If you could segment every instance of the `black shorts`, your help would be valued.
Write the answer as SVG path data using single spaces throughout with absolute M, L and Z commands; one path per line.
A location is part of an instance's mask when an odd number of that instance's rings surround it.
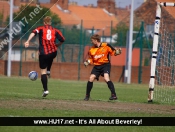
M 50 64 L 48 63 L 52 63 L 54 58 L 56 57 L 57 53 L 57 51 L 46 55 L 39 55 L 39 67 L 42 69 L 48 68 L 46 67 Z
M 92 74 L 96 75 L 96 79 L 99 80 L 99 77 L 100 75 L 104 77 L 104 73 L 108 73 L 110 77 L 111 64 L 110 63 L 106 63 L 108 64 L 98 65 L 94 66 L 91 72 L 91 74 Z

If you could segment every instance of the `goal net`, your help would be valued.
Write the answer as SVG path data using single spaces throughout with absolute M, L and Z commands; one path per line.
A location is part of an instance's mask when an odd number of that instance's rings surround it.
M 163 103 L 175 103 L 175 18 L 172 17 L 171 14 L 167 14 L 168 10 L 172 10 L 172 8 L 175 8 L 175 3 L 158 3 L 157 6 L 155 24 L 154 30 L 153 47 L 151 65 L 151 72 L 149 86 L 148 98 L 148 102 L 153 102 L 153 98 L 156 102 Z M 162 8 L 164 5 L 164 11 Z

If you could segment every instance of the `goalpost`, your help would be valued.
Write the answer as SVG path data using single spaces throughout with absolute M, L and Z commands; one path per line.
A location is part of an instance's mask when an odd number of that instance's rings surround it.
M 161 103 L 171 103 L 175 102 L 175 32 L 175 27 L 173 30 L 170 26 L 171 23 L 167 21 L 168 17 L 166 15 L 166 19 L 163 18 L 161 8 L 163 6 L 175 6 L 175 3 L 163 2 L 157 4 L 156 17 L 154 25 L 154 31 L 153 46 L 152 51 L 151 68 L 149 86 L 148 98 L 148 102 L 153 102 L 153 99 Z M 175 21 L 172 23 L 175 25 Z M 175 8 L 175 7 L 171 7 L 171 8 Z

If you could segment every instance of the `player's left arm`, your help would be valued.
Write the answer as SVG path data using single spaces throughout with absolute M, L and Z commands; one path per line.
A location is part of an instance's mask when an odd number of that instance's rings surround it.
M 30 40 L 36 35 L 33 33 L 32 32 L 29 36 L 28 40 L 25 42 L 25 47 L 27 48 L 29 45 Z
M 37 27 L 37 28 L 33 30 L 31 34 L 29 35 L 28 39 L 24 44 L 26 48 L 28 47 L 31 39 L 39 33 L 40 29 L 40 27 Z
M 107 44 L 108 48 L 109 48 L 109 52 L 111 56 L 116 56 L 121 54 L 122 52 L 121 48 L 115 48 L 113 47 L 109 44 Z
M 63 44 L 63 43 L 65 40 L 64 36 L 62 34 L 59 30 L 56 30 L 56 37 L 59 41 L 59 43 L 55 45 L 58 47 Z

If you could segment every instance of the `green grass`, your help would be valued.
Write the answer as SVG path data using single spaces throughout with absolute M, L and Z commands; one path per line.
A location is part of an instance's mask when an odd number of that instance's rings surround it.
M 31 81 L 27 78 L 15 77 L 11 78 L 1 77 L 0 79 L 0 83 L 2 87 L 0 90 L 1 98 L 7 99 L 20 98 L 31 99 L 29 98 L 42 99 L 37 95 L 41 94 L 42 88 L 42 86 L 39 79 L 36 81 Z M 49 90 L 51 94 L 50 94 L 48 99 L 53 99 L 74 100 L 81 100 L 83 99 L 85 95 L 86 85 L 87 82 L 83 81 L 70 81 L 56 80 L 50 79 L 48 84 Z M 148 86 L 147 85 L 129 84 L 131 85 L 116 83 L 115 84 L 117 94 L 119 97 L 119 101 L 126 102 L 137 102 L 146 103 L 147 101 Z M 102 82 L 94 82 L 94 86 L 92 90 L 91 95 L 93 98 L 93 100 L 98 100 L 105 101 L 109 98 L 110 94 L 109 90 L 107 87 L 106 83 Z M 141 95 L 139 96 L 133 96 L 135 95 Z
M 139 111 L 140 112 L 133 111 L 129 112 L 125 111 L 116 112 L 107 110 L 102 110 L 76 109 L 70 109 L 69 106 L 67 108 L 43 107 L 42 109 L 37 107 L 32 107 L 31 102 L 35 103 L 35 101 L 43 103 L 49 101 L 53 104 L 60 100 L 69 102 L 70 103 L 82 102 L 79 106 L 84 108 L 83 103 L 83 99 L 85 95 L 86 87 L 86 81 L 68 81 L 53 79 L 49 79 L 48 86 L 50 93 L 46 99 L 42 99 L 42 85 L 39 79 L 35 81 L 31 81 L 27 78 L 21 77 L 8 77 L 0 76 L 0 101 L 7 101 L 10 103 L 3 107 L 0 103 L 0 116 L 3 117 L 15 116 L 40 117 L 161 117 L 165 116 L 167 117 L 171 116 L 175 116 L 175 114 L 161 113 L 151 113 Z M 129 103 L 134 105 L 136 103 L 143 104 L 147 105 L 148 85 L 130 84 L 114 83 L 119 100 L 115 101 L 108 101 L 110 94 L 109 90 L 105 82 L 95 82 L 91 94 L 91 100 L 87 103 L 96 102 L 99 104 L 107 103 L 117 105 L 117 102 L 124 103 Z M 17 126 L 13 127 L 1 126 L 0 128 L 0 132 L 36 132 L 59 132 L 96 132 L 119 131 L 126 132 L 135 132 L 139 131 L 146 132 L 148 131 L 153 132 L 162 132 L 166 131 L 170 132 L 174 132 L 175 127 L 145 127 L 137 126 L 139 127 L 119 126 L 115 127 L 107 126 L 101 126 L 97 127 L 91 126 L 70 127 L 66 126 L 60 127 L 43 127 L 27 127 Z M 21 103 L 26 103 L 25 107 L 22 104 L 17 107 L 9 107 L 15 105 L 9 104 L 12 102 Z M 160 104 L 158 101 L 153 104 L 164 106 L 175 106 L 174 104 Z M 27 102 L 31 105 L 31 106 L 27 106 Z

